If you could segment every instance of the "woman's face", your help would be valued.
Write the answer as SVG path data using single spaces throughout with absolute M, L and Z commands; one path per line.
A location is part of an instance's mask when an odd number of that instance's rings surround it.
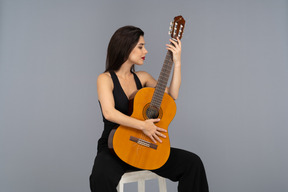
M 131 52 L 129 56 L 128 61 L 132 63 L 132 64 L 141 65 L 144 63 L 145 57 L 145 56 L 148 52 L 145 47 L 145 43 L 143 35 L 142 37 L 141 35 L 137 44 Z

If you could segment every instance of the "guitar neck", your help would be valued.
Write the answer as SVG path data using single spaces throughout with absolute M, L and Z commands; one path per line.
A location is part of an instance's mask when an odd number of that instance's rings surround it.
M 155 89 L 150 106 L 152 106 L 158 109 L 159 111 L 162 102 L 163 96 L 165 92 L 169 78 L 172 68 L 173 62 L 172 57 L 172 53 L 171 51 L 167 51 L 167 53 L 158 79 L 158 82 Z
M 165 58 L 163 66 L 158 79 L 158 82 L 155 89 L 149 108 L 148 113 L 149 118 L 153 117 L 157 117 L 163 98 L 167 85 L 172 68 L 173 62 L 172 55 L 172 51 L 168 50 Z M 177 37 L 180 39 L 182 38 L 183 30 L 184 30 L 185 22 L 184 18 L 180 15 L 175 17 L 173 22 L 172 23 L 171 21 L 169 34 L 170 34 L 172 39 L 176 41 Z M 171 43 L 170 43 L 170 44 L 174 45 Z

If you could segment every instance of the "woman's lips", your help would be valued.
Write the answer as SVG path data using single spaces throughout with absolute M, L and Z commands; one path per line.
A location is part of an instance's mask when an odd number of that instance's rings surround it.
M 145 60 L 145 57 L 142 57 L 143 60 Z

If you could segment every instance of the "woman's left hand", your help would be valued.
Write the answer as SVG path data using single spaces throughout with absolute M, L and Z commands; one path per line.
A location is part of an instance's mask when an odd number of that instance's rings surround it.
M 175 65 L 175 67 L 179 65 L 180 67 L 181 65 L 181 42 L 179 38 L 177 36 L 177 42 L 173 41 L 175 40 L 170 39 L 170 42 L 173 44 L 166 44 L 167 47 L 165 47 L 173 53 L 173 61 Z

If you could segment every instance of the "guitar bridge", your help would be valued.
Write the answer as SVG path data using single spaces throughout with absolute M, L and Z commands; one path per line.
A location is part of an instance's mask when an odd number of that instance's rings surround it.
M 158 146 L 157 145 L 150 142 L 146 141 L 142 139 L 136 138 L 137 137 L 130 136 L 130 140 L 143 146 L 154 149 L 156 150 Z

